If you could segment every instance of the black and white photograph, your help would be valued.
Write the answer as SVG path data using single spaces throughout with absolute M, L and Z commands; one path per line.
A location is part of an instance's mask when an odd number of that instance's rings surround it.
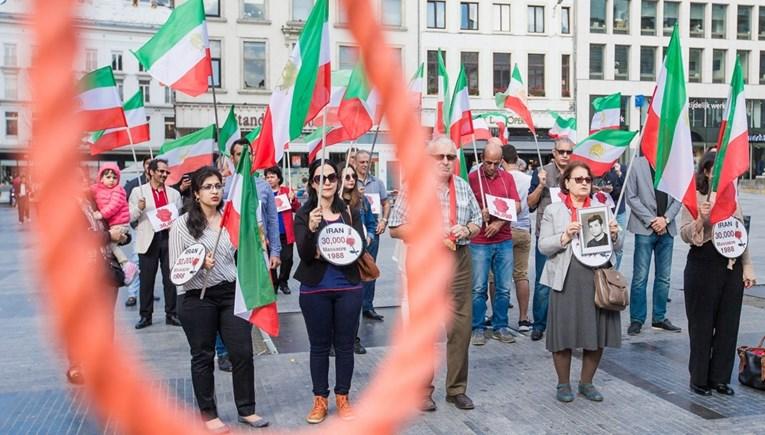
M 611 240 L 609 236 L 608 227 L 608 209 L 604 206 L 598 206 L 578 210 L 578 218 L 582 225 L 582 229 L 579 234 L 581 250 L 583 255 L 589 255 L 607 252 L 612 250 Z

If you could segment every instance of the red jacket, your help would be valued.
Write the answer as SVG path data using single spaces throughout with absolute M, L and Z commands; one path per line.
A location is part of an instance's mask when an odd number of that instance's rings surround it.
M 291 202 L 291 210 L 286 210 L 279 213 L 281 219 L 282 217 L 284 223 L 286 239 L 288 244 L 291 244 L 295 242 L 293 214 L 300 209 L 301 205 L 296 196 L 295 196 Z M 290 191 L 289 187 L 284 186 L 280 186 L 278 193 L 278 195 L 283 194 L 289 196 Z
M 127 198 L 125 189 L 119 185 L 120 171 L 116 164 L 110 163 L 105 163 L 98 172 L 98 182 L 90 187 L 95 202 L 99 211 L 110 226 L 119 225 L 127 225 L 130 220 L 130 216 Z M 117 176 L 117 184 L 110 189 L 100 182 L 101 175 L 108 169 L 113 170 Z

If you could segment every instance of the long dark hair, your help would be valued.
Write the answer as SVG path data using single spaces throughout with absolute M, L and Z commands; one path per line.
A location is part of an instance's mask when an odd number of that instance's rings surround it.
M 191 181 L 192 201 L 188 211 L 188 215 L 186 223 L 189 233 L 197 240 L 201 238 L 208 225 L 207 219 L 203 212 L 199 203 L 196 199 L 196 194 L 199 193 L 204 182 L 208 177 L 215 176 L 222 184 L 222 175 L 215 167 L 207 166 L 199 169 L 191 174 Z M 223 206 L 223 200 L 216 207 L 219 212 Z
M 708 194 L 710 189 L 709 180 L 705 174 L 705 170 L 711 171 L 713 167 L 716 156 L 716 152 L 707 152 L 702 157 L 699 162 L 695 176 L 696 190 L 700 193 L 704 195 Z
M 308 180 L 307 185 L 308 199 L 305 205 L 309 211 L 317 207 L 319 203 L 317 191 L 313 186 L 313 178 L 318 169 L 321 165 L 321 159 L 316 159 L 309 165 Z M 338 176 L 337 189 L 333 198 L 330 209 L 335 213 L 339 213 L 345 210 L 346 206 L 344 202 L 338 193 L 340 190 L 339 186 L 341 182 L 340 178 L 340 174 L 335 164 L 325 159 L 324 165 L 332 168 Z
M 342 192 L 341 196 L 344 201 L 346 201 L 346 194 L 350 195 L 347 203 L 351 209 L 360 209 L 363 205 L 363 196 L 360 191 L 358 187 L 358 176 L 355 168 L 349 165 L 347 168 L 353 172 L 353 178 L 357 181 L 354 184 L 354 188 L 348 190 L 345 186 L 345 179 L 343 174 L 341 181 L 343 186 L 341 190 Z M 345 172 L 345 168 L 344 168 L 342 172 Z

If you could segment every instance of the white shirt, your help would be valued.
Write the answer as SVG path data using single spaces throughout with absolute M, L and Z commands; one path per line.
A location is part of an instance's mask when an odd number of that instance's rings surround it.
M 529 212 L 529 208 L 527 200 L 532 177 L 518 170 L 509 170 L 510 173 L 514 179 L 521 201 L 521 210 L 518 214 L 518 221 L 510 223 L 512 228 L 526 230 L 530 231 L 531 227 Z

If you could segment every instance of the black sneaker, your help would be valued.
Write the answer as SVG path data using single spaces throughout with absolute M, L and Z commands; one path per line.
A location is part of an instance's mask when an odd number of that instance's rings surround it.
M 538 341 L 542 339 L 544 335 L 544 331 L 538 330 L 536 330 L 536 329 L 532 331 L 531 336 L 531 340 L 534 341 Z
M 219 356 L 218 359 L 218 366 L 221 371 L 228 372 L 232 372 L 233 368 L 232 364 L 228 355 L 223 355 L 225 356 Z
M 640 334 L 642 326 L 641 323 L 633 321 L 628 328 L 627 333 L 628 335 L 633 336 Z
M 529 332 L 532 328 L 532 323 L 528 320 L 520 320 L 518 323 L 518 331 L 522 333 L 527 332 Z
M 362 344 L 359 337 L 356 337 L 354 343 L 354 353 L 359 355 L 368 353 L 366 349 Z
M 664 321 L 658 322 L 652 322 L 652 328 L 654 329 L 667 331 L 679 333 L 683 330 L 681 328 L 674 325 L 667 319 L 662 320 Z

